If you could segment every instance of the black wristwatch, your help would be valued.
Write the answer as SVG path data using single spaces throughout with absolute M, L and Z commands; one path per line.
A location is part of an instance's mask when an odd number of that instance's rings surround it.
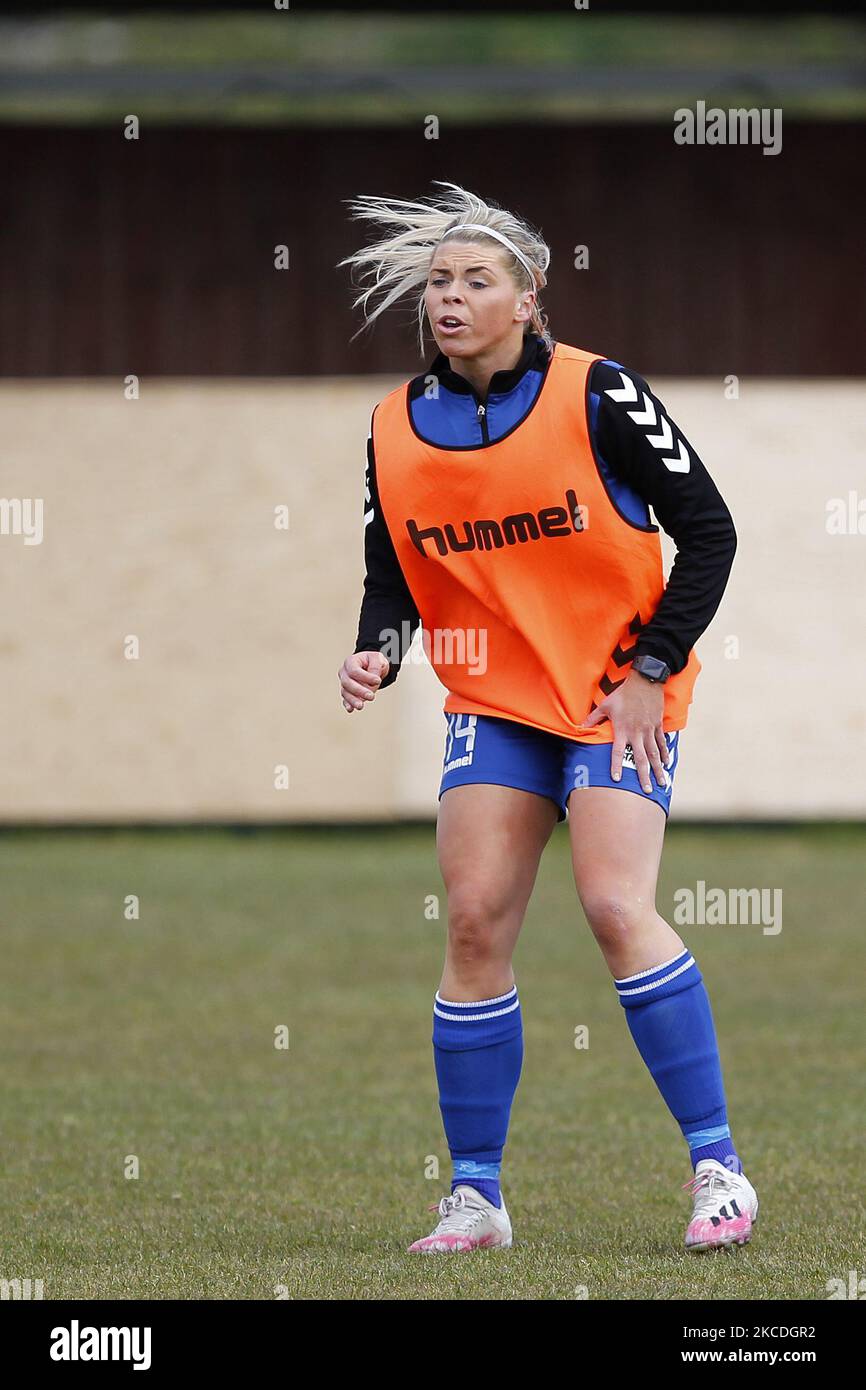
M 671 670 L 667 664 L 659 659 L 642 653 L 633 659 L 631 668 L 653 683 L 665 683 L 671 675 Z

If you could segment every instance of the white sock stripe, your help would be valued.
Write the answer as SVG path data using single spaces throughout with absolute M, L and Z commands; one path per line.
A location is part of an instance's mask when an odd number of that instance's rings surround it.
M 515 1000 L 512 1004 L 504 1008 L 480 1014 L 453 1014 L 447 1013 L 434 1004 L 434 1015 L 445 1020 L 461 1022 L 472 1022 L 495 1018 L 513 1012 L 520 1007 L 519 1000 Z
M 639 979 L 644 978 L 660 970 L 665 969 L 688 953 L 687 948 L 686 947 L 674 957 L 666 961 L 652 967 L 620 980 L 614 980 L 615 985 L 626 984 Z
M 497 1004 L 516 997 L 517 988 L 515 984 L 507 994 L 490 999 L 485 1000 L 464 1002 L 447 1000 L 441 997 L 437 990 L 435 997 L 436 1002 L 445 1005 L 450 1008 L 466 1009 L 481 1007 L 490 1004 Z
M 660 987 L 695 965 L 694 958 L 690 956 L 678 969 L 671 972 L 662 978 L 650 984 L 640 986 L 630 989 L 619 991 L 620 996 L 633 995 L 653 990 Z

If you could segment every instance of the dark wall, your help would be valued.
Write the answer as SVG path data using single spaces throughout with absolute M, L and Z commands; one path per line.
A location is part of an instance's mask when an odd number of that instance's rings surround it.
M 432 178 L 453 179 L 527 216 L 545 234 L 554 252 L 545 303 L 554 336 L 656 373 L 859 375 L 866 372 L 866 285 L 862 248 L 864 126 L 788 123 L 780 155 L 764 156 L 759 147 L 679 147 L 671 127 L 622 126 L 462 128 L 427 142 L 419 129 L 143 130 L 139 142 L 127 142 L 118 129 L 3 128 L 0 135 L 4 211 L 0 223 L 0 373 L 6 376 L 413 372 L 419 368 L 409 308 L 389 312 L 371 333 L 349 342 L 360 321 L 352 312 L 349 278 L 336 262 L 371 234 L 348 220 L 342 200 L 360 192 L 414 198 L 432 193 Z M 285 242 L 292 267 L 283 273 L 273 269 L 273 246 Z M 573 269 L 573 246 L 589 245 L 590 270 Z

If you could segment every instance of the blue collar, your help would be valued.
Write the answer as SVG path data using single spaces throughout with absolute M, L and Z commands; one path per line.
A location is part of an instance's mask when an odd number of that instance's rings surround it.
M 481 397 L 465 377 L 452 370 L 449 358 L 442 352 L 437 353 L 425 373 L 415 378 L 410 391 L 410 400 L 423 393 L 429 375 L 436 377 L 440 385 L 457 394 L 474 396 L 477 401 L 485 401 L 491 394 L 504 394 L 514 389 L 528 370 L 545 371 L 549 362 L 549 354 L 542 339 L 534 333 L 527 333 L 525 337 L 521 357 L 514 368 L 496 371 L 492 376 L 485 396 Z

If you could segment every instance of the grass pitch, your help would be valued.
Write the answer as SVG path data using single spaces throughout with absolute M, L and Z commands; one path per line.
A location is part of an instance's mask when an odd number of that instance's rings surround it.
M 674 891 L 695 884 L 783 889 L 783 930 L 770 936 L 757 925 L 681 927 L 707 982 L 718 1028 L 733 1136 L 762 1203 L 753 1243 L 727 1255 L 687 1256 L 681 1244 L 691 1204 L 679 1186 L 691 1175 L 685 1145 L 641 1061 L 574 892 L 565 826 L 557 827 L 544 857 L 515 963 L 525 1023 L 526 1058 L 505 1156 L 503 1186 L 516 1231 L 513 1250 L 441 1259 L 408 1257 L 404 1248 L 432 1225 L 426 1207 L 448 1189 L 448 1156 L 438 1112 L 430 1042 L 432 998 L 441 964 L 446 909 L 431 827 L 280 831 L 8 832 L 0 836 L 3 1080 L 0 1108 L 0 1278 L 43 1280 L 44 1298 L 379 1299 L 826 1299 L 828 1280 L 866 1274 L 862 1157 L 864 1102 L 864 827 L 708 829 L 673 825 L 667 833 L 657 905 L 672 920 Z M 589 1048 L 573 1045 L 579 1024 L 589 1028 Z M 133 893 L 140 903 L 138 919 L 124 914 Z M 288 1028 L 288 1048 L 274 1046 L 279 1028 Z

